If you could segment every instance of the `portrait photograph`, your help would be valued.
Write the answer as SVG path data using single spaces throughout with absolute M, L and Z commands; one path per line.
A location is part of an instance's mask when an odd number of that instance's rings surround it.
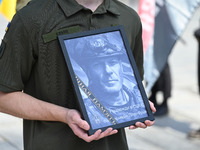
M 141 80 L 131 51 L 127 41 L 125 33 L 122 26 L 117 26 L 108 28 L 89 31 L 59 36 L 59 39 L 63 52 L 71 77 L 84 119 L 90 124 L 91 128 L 89 133 L 93 134 L 96 130 L 101 129 L 105 130 L 109 127 L 120 128 L 132 125 L 137 121 L 154 120 L 153 116 L 151 112 L 147 97 Z

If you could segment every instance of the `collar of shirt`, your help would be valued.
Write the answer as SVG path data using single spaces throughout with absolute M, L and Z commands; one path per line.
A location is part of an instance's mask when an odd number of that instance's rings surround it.
M 80 5 L 75 1 L 77 0 L 56 0 L 59 5 L 64 12 L 67 17 L 68 17 L 74 14 L 83 9 L 86 9 L 81 5 Z M 113 13 L 115 15 L 120 15 L 120 12 L 119 12 L 117 4 L 112 0 L 104 0 L 104 1 L 97 9 L 94 13 L 95 14 L 102 14 L 108 12 Z

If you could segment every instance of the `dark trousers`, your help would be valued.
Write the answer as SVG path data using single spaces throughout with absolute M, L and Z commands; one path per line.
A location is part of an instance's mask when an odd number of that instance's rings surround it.
M 159 91 L 163 93 L 163 103 L 161 104 L 165 105 L 167 104 L 167 100 L 171 95 L 171 75 L 170 71 L 169 64 L 167 63 L 160 75 L 160 76 L 154 85 L 151 90 L 151 94 L 149 98 L 149 100 L 153 102 L 156 108 L 158 108 L 158 104 L 157 101 L 156 96 Z
M 198 85 L 199 95 L 200 93 L 200 28 L 197 30 L 196 30 L 194 34 L 198 42 L 198 50 L 199 48 L 198 53 L 198 67 L 197 65 L 198 69 L 197 67 L 198 71 Z

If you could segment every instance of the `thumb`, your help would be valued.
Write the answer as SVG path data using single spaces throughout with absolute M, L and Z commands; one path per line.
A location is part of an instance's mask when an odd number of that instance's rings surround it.
M 85 130 L 89 130 L 90 128 L 89 123 L 88 125 L 87 121 L 83 120 L 80 116 L 74 116 L 73 118 L 73 122 L 79 126 L 81 128 Z

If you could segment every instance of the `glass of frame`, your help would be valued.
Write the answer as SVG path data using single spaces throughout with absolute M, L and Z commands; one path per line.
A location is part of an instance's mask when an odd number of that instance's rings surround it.
M 146 120 L 154 120 L 154 117 L 150 108 L 148 100 L 132 53 L 128 43 L 126 35 L 123 26 L 114 26 L 116 27 L 111 27 L 64 35 L 58 37 L 73 84 L 83 117 L 90 125 L 89 135 L 95 133 L 98 129 L 105 130 L 109 127 L 117 129 L 133 125 L 138 121 L 143 122 Z

